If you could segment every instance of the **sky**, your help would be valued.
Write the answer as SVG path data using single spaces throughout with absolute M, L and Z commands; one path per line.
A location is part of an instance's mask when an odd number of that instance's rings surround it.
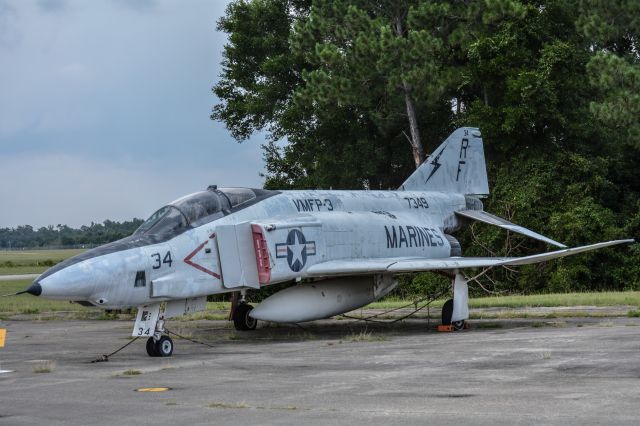
M 212 121 L 209 116 L 217 100 L 211 89 L 221 74 L 221 57 L 226 35 L 215 30 L 216 22 L 224 13 L 227 1 L 206 0 L 0 0 L 0 228 L 29 224 L 35 227 L 62 224 L 76 227 L 106 220 L 129 220 L 134 217 L 145 218 L 158 208 L 183 195 L 205 189 L 209 185 L 262 187 L 264 166 L 260 145 L 265 142 L 262 133 L 239 145 L 221 123 Z

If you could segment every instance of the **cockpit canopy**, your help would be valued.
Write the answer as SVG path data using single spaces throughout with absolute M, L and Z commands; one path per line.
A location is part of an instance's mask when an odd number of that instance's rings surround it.
M 171 238 L 192 227 L 196 227 L 219 218 L 236 208 L 257 198 L 258 193 L 267 191 L 244 188 L 219 188 L 212 186 L 206 190 L 187 195 L 178 199 L 163 207 L 150 216 L 134 233 L 134 235 L 154 235 L 165 238 Z

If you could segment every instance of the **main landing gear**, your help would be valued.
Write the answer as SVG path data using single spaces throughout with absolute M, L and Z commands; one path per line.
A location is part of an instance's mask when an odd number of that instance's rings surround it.
M 468 286 L 466 278 L 460 272 L 456 270 L 455 276 L 452 281 L 453 299 L 449 299 L 443 304 L 442 311 L 442 325 L 450 331 L 458 331 L 465 328 L 465 320 L 469 319 L 468 296 Z
M 243 301 L 236 306 L 233 312 L 232 319 L 233 317 L 234 326 L 236 330 L 243 331 L 254 330 L 257 325 L 257 320 L 251 317 L 249 314 L 253 309 L 253 306 Z
M 458 331 L 464 329 L 465 321 L 464 319 L 456 321 L 452 321 L 452 316 L 454 307 L 454 303 L 453 299 L 449 299 L 443 304 L 442 311 L 442 325 L 447 326 L 451 326 L 454 331 Z
M 232 293 L 231 301 L 232 303 L 229 318 L 234 324 L 234 328 L 239 331 L 245 331 L 254 330 L 257 325 L 257 321 L 248 314 L 253 310 L 253 306 L 247 303 L 245 299 L 245 290 L 240 290 L 242 291 Z

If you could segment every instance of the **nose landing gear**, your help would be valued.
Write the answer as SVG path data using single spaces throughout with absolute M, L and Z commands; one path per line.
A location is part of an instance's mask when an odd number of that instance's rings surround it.
M 138 337 L 151 336 L 147 339 L 146 346 L 146 350 L 149 356 L 154 357 L 168 357 L 172 355 L 174 347 L 174 343 L 170 337 L 162 334 L 166 331 L 164 327 L 165 321 L 165 313 L 164 309 L 161 310 L 161 304 L 157 303 L 152 305 L 140 306 L 138 312 L 132 335 Z
M 164 335 L 156 339 L 155 336 L 148 339 L 146 345 L 146 349 L 149 356 L 154 357 L 168 357 L 172 355 L 173 351 L 173 340 L 168 336 Z

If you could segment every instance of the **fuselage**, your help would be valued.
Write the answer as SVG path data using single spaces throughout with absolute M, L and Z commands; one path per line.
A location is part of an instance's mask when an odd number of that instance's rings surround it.
M 363 258 L 369 259 L 408 256 L 427 258 L 444 258 L 451 255 L 451 239 L 447 236 L 460 226 L 454 212 L 465 208 L 465 196 L 453 193 L 406 191 L 336 191 L 332 190 L 298 191 L 230 190 L 211 188 L 207 192 L 195 193 L 177 200 L 155 214 L 174 228 L 165 226 L 158 235 L 154 230 L 163 223 L 154 221 L 154 215 L 134 235 L 123 240 L 94 249 L 68 260 L 46 272 L 34 282 L 30 291 L 47 298 L 67 300 L 113 309 L 143 305 L 147 303 L 189 298 L 259 287 L 293 279 L 305 279 L 305 270 L 317 263 L 332 260 Z M 248 249 L 242 238 L 252 238 L 244 225 L 261 227 L 269 237 L 263 240 L 268 276 L 249 286 L 233 270 L 233 261 L 239 257 L 232 251 Z M 219 207 L 197 205 L 215 202 L 214 195 L 224 201 Z M 251 244 L 254 263 L 260 251 Z

